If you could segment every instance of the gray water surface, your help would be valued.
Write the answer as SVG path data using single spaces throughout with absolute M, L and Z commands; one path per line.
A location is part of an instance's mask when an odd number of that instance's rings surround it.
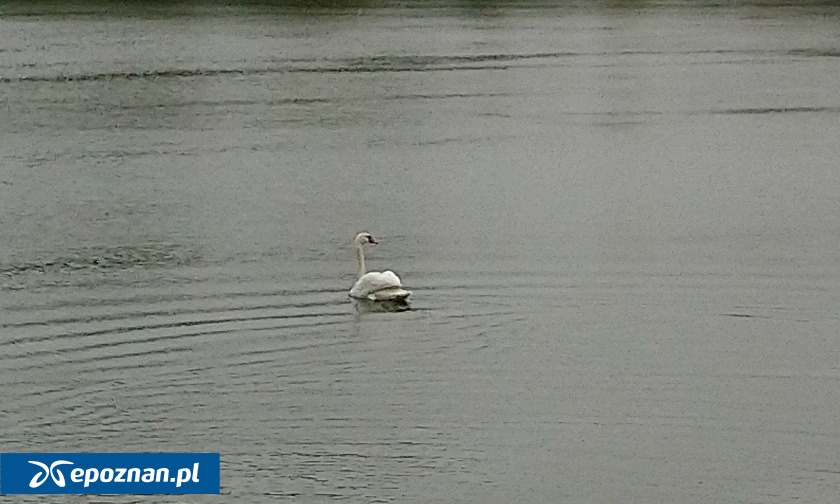
M 11 3 L 0 14 L 0 451 L 220 451 L 224 502 L 409 502 L 746 503 L 835 502 L 840 483 L 840 171 L 840 8 L 818 4 L 719 7 L 688 3 L 626 2 L 566 5 L 464 2 L 372 8 L 363 3 L 332 9 L 124 5 L 112 11 L 86 4 Z M 382 242 L 367 254 L 370 269 L 394 269 L 415 293 L 412 312 L 358 313 L 347 297 L 356 270 L 350 240 L 363 229 Z M 102 497 L 107 502 L 205 502 L 217 497 Z

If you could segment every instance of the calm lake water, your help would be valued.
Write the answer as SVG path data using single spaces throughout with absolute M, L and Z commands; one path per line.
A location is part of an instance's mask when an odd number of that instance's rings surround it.
M 840 485 L 840 7 L 812 4 L 718 7 L 682 2 L 598 2 L 567 5 L 465 2 L 305 11 L 291 8 L 124 6 L 112 11 L 82 3 L 9 3 L 0 7 L 0 445 L 2 451 L 220 451 L 223 500 L 234 502 L 397 502 L 750 503 L 835 502 Z M 346 295 L 356 275 L 351 238 L 364 229 L 382 243 L 368 252 L 369 269 L 395 269 L 415 295 L 412 312 L 358 313 Z M 98 497 L 103 502 L 218 502 L 214 497 Z

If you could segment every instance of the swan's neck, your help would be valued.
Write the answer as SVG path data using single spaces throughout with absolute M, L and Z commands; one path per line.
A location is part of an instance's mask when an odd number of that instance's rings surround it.
M 365 260 L 364 255 L 363 247 L 360 243 L 357 247 L 358 274 L 359 278 L 360 278 L 366 274 Z

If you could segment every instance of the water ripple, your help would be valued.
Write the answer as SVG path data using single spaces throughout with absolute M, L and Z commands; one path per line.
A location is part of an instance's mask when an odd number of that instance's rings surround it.
M 522 66 L 523 62 L 534 60 L 559 60 L 571 58 L 615 56 L 644 56 L 669 55 L 681 56 L 702 55 L 744 55 L 754 59 L 759 56 L 782 57 L 837 57 L 836 51 L 811 49 L 773 50 L 722 49 L 718 50 L 656 51 L 646 50 L 633 50 L 582 52 L 559 51 L 526 53 L 505 53 L 446 55 L 381 55 L 356 58 L 279 60 L 270 64 L 257 67 L 225 68 L 180 68 L 79 73 L 67 73 L 55 75 L 25 75 L 0 77 L 0 84 L 19 82 L 72 82 L 81 81 L 140 80 L 193 77 L 268 75 L 280 73 L 364 73 L 506 69 L 511 65 Z

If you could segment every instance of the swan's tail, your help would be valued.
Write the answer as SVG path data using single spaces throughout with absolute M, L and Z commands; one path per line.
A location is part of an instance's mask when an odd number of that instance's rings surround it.
M 400 287 L 391 287 L 389 288 L 381 289 L 368 294 L 367 299 L 374 301 L 405 301 L 413 293 Z

